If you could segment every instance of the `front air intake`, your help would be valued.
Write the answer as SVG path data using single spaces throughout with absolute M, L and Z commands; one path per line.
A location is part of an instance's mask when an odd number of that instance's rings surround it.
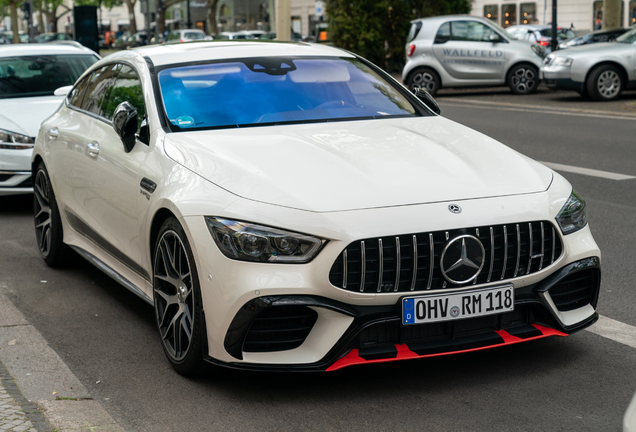
M 299 347 L 305 340 L 316 322 L 318 315 L 316 311 L 306 306 L 274 306 L 261 311 L 253 321 L 247 333 L 243 346 L 243 352 L 269 352 L 290 350 Z

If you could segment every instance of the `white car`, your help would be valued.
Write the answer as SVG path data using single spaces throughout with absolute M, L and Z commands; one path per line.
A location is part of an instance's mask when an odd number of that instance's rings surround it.
M 204 40 L 211 40 L 211 38 L 205 34 L 205 32 L 199 29 L 177 29 L 179 30 L 174 30 L 169 33 L 167 39 L 167 43 L 182 42 L 188 42 Z
M 31 174 L 31 160 L 33 144 L 42 121 L 51 115 L 60 105 L 65 96 L 53 94 L 59 87 L 72 86 L 82 73 L 100 58 L 94 52 L 84 47 L 62 44 L 18 44 L 4 46 L 0 51 L 0 196 L 9 195 L 25 194 L 33 192 Z
M 433 95 L 441 88 L 507 85 L 515 94 L 529 94 L 535 92 L 539 82 L 538 73 L 544 52 L 540 45 L 524 41 L 516 40 L 502 28 L 488 19 L 464 15 L 431 17 L 413 21 L 407 40 L 406 50 L 407 58 L 402 74 L 403 82 L 412 90 L 423 88 Z
M 624 89 L 636 88 L 636 70 L 634 58 L 636 57 L 636 27 L 616 38 L 614 42 L 597 43 L 590 45 L 577 46 L 551 53 L 545 58 L 541 71 L 543 82 L 548 86 L 568 90 L 574 90 L 597 101 L 609 101 L 617 99 Z
M 376 66 L 350 53 L 323 45 L 229 41 L 141 48 L 108 56 L 83 75 L 55 114 L 43 123 L 37 138 L 33 160 L 36 200 L 35 224 L 40 253 L 50 267 L 64 264 L 71 248 L 152 305 L 165 354 L 177 372 L 196 374 L 206 362 L 236 368 L 266 370 L 334 370 L 356 364 L 419 358 L 501 346 L 552 336 L 565 336 L 595 322 L 600 279 L 600 253 L 587 225 L 585 203 L 562 176 L 479 133 L 435 114 L 435 102 L 426 94 L 420 95 L 424 103 Z

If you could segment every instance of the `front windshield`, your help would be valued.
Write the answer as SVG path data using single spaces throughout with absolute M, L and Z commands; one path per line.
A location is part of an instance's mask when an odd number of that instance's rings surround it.
M 370 119 L 412 116 L 420 115 L 406 98 L 395 88 L 359 60 L 350 58 L 270 58 L 245 59 L 224 63 L 213 63 L 176 67 L 162 70 L 158 75 L 165 111 L 174 130 L 238 127 L 351 119 Z
M 0 99 L 29 97 L 53 95 L 56 89 L 73 84 L 85 70 L 99 59 L 93 55 L 43 55 L 39 56 L 0 57 Z
M 636 28 L 635 28 L 626 33 L 625 33 L 617 38 L 616 39 L 617 42 L 630 44 L 636 42 Z

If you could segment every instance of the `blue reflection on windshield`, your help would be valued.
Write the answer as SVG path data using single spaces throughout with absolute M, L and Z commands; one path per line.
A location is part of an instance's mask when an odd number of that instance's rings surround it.
M 274 58 L 256 58 L 227 63 L 215 63 L 180 67 L 163 70 L 158 75 L 165 109 L 171 124 L 181 129 L 234 127 L 355 118 L 380 118 L 417 115 L 413 105 L 393 87 L 368 67 L 356 59 Z

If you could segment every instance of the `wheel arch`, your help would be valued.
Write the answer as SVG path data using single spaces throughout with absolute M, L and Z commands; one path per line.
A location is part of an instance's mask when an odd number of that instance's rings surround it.
M 536 68 L 537 72 L 537 78 L 538 80 L 538 75 L 540 68 L 536 65 L 533 63 L 527 60 L 519 60 L 508 67 L 506 71 L 505 78 L 505 82 L 507 83 L 510 76 L 511 71 L 516 67 L 522 65 L 527 65 Z
M 38 166 L 43 162 L 43 158 L 40 156 L 42 155 L 37 154 L 34 158 L 31 165 L 31 171 L 34 179 Z
M 171 217 L 178 219 L 176 215 L 169 209 L 164 206 L 156 211 L 154 215 L 152 220 L 151 225 L 149 236 L 149 241 L 150 261 L 154 266 L 154 249 L 161 227 L 165 221 Z
M 610 60 L 606 60 L 593 65 L 586 73 L 584 81 L 584 86 L 587 86 L 588 80 L 592 71 L 596 69 L 597 67 L 605 65 L 610 66 L 616 67 L 619 71 L 623 80 L 623 90 L 626 89 L 629 80 L 628 77 L 628 73 L 624 66 L 619 63 L 615 61 Z
M 405 84 L 408 88 L 408 82 L 411 78 L 413 74 L 414 74 L 418 71 L 423 69 L 427 69 L 433 71 L 437 76 L 440 82 L 439 89 L 443 88 L 444 84 L 444 82 L 441 75 L 437 69 L 433 66 L 427 65 L 420 65 L 415 67 L 410 71 L 409 72 L 406 77 Z

